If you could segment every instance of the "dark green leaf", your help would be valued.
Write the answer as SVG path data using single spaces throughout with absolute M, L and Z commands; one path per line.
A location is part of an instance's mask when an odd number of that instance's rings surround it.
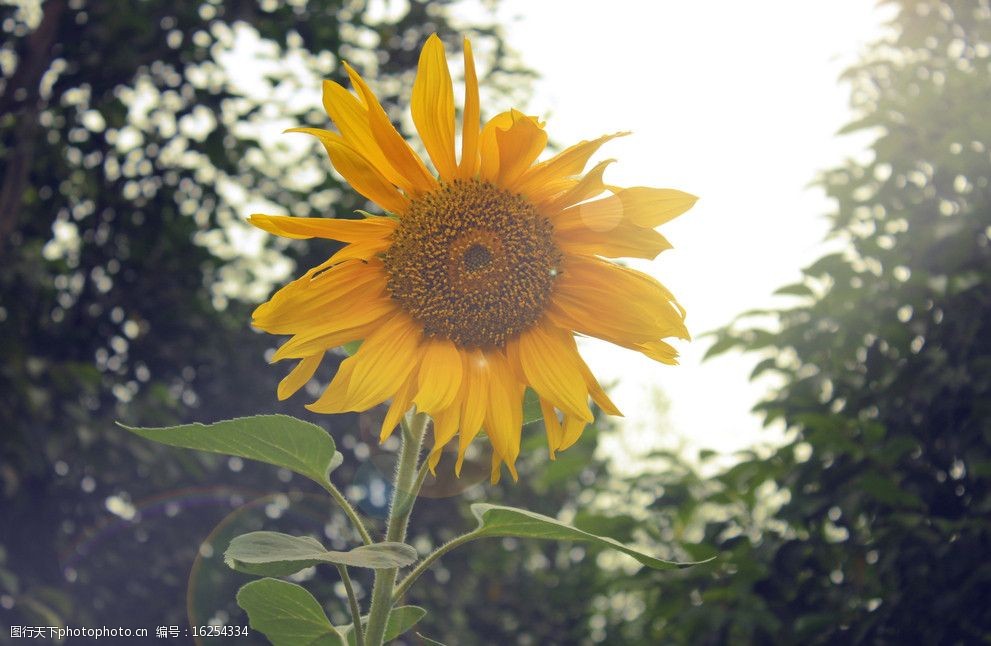
M 263 633 L 276 646 L 346 646 L 343 637 L 331 624 L 319 603 L 308 591 L 298 585 L 274 579 L 266 578 L 246 584 L 237 593 L 237 604 L 248 613 L 250 627 Z
M 922 501 L 915 495 L 898 486 L 893 480 L 878 472 L 872 471 L 864 474 L 859 483 L 860 488 L 876 500 L 882 503 L 896 507 L 902 507 L 919 508 L 923 507 Z
M 514 537 L 556 540 L 570 540 L 587 542 L 617 550 L 631 556 L 642 564 L 653 569 L 661 570 L 688 567 L 697 563 L 680 563 L 661 560 L 629 547 L 615 540 L 586 532 L 546 516 L 520 509 L 483 503 L 471 504 L 471 510 L 480 523 L 476 532 L 479 537 Z
M 343 457 L 337 453 L 334 441 L 326 431 L 317 425 L 284 415 L 260 415 L 223 421 L 207 425 L 198 423 L 162 428 L 142 428 L 119 425 L 129 431 L 148 439 L 168 445 L 248 458 L 287 468 L 322 485 L 329 482 L 329 473 L 341 463 Z

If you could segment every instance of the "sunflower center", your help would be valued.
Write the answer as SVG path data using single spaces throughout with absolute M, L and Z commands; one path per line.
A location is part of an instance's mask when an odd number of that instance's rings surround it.
M 492 255 L 488 248 L 480 244 L 475 243 L 463 254 L 463 262 L 466 268 L 471 271 L 476 270 L 488 264 L 492 259 Z
M 484 181 L 474 180 L 455 180 L 435 191 L 413 200 L 395 232 L 393 243 L 384 256 L 390 293 L 414 319 L 423 325 L 425 335 L 448 339 L 463 347 L 484 347 L 501 346 L 534 324 L 544 312 L 562 256 L 552 240 L 552 225 L 528 200 Z

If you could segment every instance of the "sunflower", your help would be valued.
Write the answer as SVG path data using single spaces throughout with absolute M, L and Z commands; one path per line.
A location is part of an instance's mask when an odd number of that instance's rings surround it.
M 444 446 L 459 435 L 458 475 L 468 446 L 483 428 L 492 445 L 492 480 L 497 481 L 504 462 L 514 479 L 521 438 L 524 393 L 529 386 L 538 395 L 551 455 L 572 445 L 593 418 L 589 398 L 608 414 L 621 415 L 577 352 L 575 334 L 600 338 L 668 364 L 676 364 L 676 351 L 663 338 L 688 338 L 683 309 L 657 280 L 609 260 L 624 256 L 651 259 L 671 245 L 654 228 L 689 209 L 698 198 L 678 190 L 642 187 L 620 188 L 603 183 L 608 160 L 584 172 L 592 154 L 620 132 L 581 142 L 541 162 L 536 161 L 548 144 L 543 122 L 515 110 L 500 113 L 481 126 L 478 86 L 470 42 L 464 41 L 465 93 L 459 157 L 456 151 L 454 92 L 443 43 L 433 34 L 422 48 L 411 98 L 412 119 L 436 173 L 409 147 L 361 76 L 345 65 L 356 94 L 331 81 L 323 83 L 323 103 L 337 131 L 297 128 L 322 142 L 334 167 L 356 191 L 386 212 L 357 219 L 252 215 L 249 222 L 269 232 L 291 238 L 323 238 L 345 243 L 339 252 L 282 289 L 254 312 L 253 325 L 272 334 L 293 335 L 272 357 L 299 361 L 278 387 L 278 397 L 285 400 L 311 379 L 328 350 L 361 339 L 359 350 L 344 360 L 321 396 L 306 407 L 318 413 L 360 412 L 390 400 L 380 434 L 384 441 L 411 407 L 433 419 L 433 447 L 427 460 L 433 471 Z

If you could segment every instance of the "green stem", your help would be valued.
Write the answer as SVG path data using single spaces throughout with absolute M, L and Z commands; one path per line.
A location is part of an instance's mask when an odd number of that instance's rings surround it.
M 405 540 L 408 521 L 418 490 L 417 484 L 422 483 L 422 478 L 417 478 L 417 465 L 428 418 L 424 413 L 418 413 L 410 420 L 404 419 L 402 425 L 402 441 L 398 458 L 392 498 L 386 532 L 385 541 L 401 542 Z M 376 569 L 366 633 L 367 646 L 382 646 L 389 613 L 392 608 L 393 590 L 398 572 L 398 568 Z
M 361 611 L 354 593 L 351 579 L 346 566 L 342 565 L 338 565 L 337 567 L 346 590 L 353 622 L 356 646 L 364 646 L 364 637 L 361 622 Z
M 355 527 L 365 545 L 369 545 L 373 543 L 372 538 L 361 520 L 357 512 L 346 498 L 337 487 L 328 481 L 323 483 L 323 487 L 339 505 Z
M 448 552 L 466 543 L 479 538 L 477 530 L 457 537 L 438 548 L 418 564 L 397 586 L 393 595 L 393 604 L 397 603 L 413 583 L 436 561 L 442 556 Z
M 417 472 L 412 491 L 418 496 L 426 476 L 429 471 L 428 459 L 425 457 Z

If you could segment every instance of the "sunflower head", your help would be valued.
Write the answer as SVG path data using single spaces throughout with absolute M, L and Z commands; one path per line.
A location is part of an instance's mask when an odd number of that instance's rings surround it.
M 581 142 L 539 163 L 548 139 L 541 121 L 516 110 L 500 113 L 481 126 L 477 79 L 469 40 L 464 41 L 465 93 L 460 139 L 457 143 L 453 87 L 443 44 L 435 34 L 423 46 L 411 99 L 412 117 L 431 164 L 421 159 L 397 131 L 363 78 L 346 65 L 354 92 L 328 80 L 324 85 L 324 104 L 336 130 L 296 129 L 319 138 L 337 171 L 357 191 L 384 211 L 359 220 L 252 215 L 249 221 L 267 231 L 291 238 L 324 238 L 346 243 L 335 255 L 283 288 L 255 311 L 253 324 L 269 333 L 292 335 L 273 358 L 299 360 L 278 388 L 282 400 L 311 380 L 325 352 L 346 343 L 363 340 L 358 352 L 344 360 L 322 395 L 307 408 L 324 413 L 363 411 L 389 400 L 381 435 L 384 440 L 411 407 L 431 415 L 434 443 L 429 459 L 433 470 L 444 446 L 458 436 L 458 473 L 470 442 L 484 429 L 492 445 L 492 479 L 496 482 L 504 463 L 516 479 L 524 392 L 531 387 L 539 398 L 551 456 L 573 444 L 593 418 L 589 398 L 609 414 L 620 415 L 578 353 L 575 334 L 597 337 L 673 365 L 677 354 L 664 338 L 688 338 L 683 310 L 659 281 L 610 260 L 625 256 L 651 258 L 671 246 L 654 228 L 689 209 L 697 198 L 674 189 L 608 186 L 602 180 L 607 161 L 585 170 L 592 155 L 617 133 Z
M 442 185 L 435 191 L 412 201 L 400 221 L 391 246 L 383 256 L 390 294 L 416 320 L 422 323 L 424 337 L 447 339 L 464 348 L 487 348 L 504 347 L 506 342 L 532 326 L 542 316 L 563 256 L 554 242 L 552 225 L 527 199 L 486 181 L 456 179 Z

